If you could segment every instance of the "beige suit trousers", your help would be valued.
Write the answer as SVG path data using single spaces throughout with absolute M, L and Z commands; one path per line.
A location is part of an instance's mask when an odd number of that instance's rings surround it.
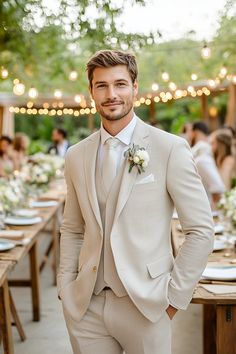
M 158 322 L 153 323 L 143 316 L 138 310 L 128 296 L 118 297 L 110 290 L 106 290 L 97 295 L 93 295 L 88 309 L 81 321 L 77 322 L 69 317 L 65 309 L 64 314 L 74 354 L 121 354 L 125 351 L 125 354 L 171 354 L 171 321 L 165 310 L 163 315 Z

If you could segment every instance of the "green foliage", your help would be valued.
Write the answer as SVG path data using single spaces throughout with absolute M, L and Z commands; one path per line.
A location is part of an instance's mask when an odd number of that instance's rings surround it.
M 207 60 L 201 59 L 201 49 L 204 43 L 191 39 L 191 35 L 181 39 L 160 43 L 160 34 L 151 34 L 147 36 L 135 34 L 125 34 L 121 29 L 117 29 L 117 19 L 124 9 L 125 0 L 116 1 L 100 0 L 59 0 L 60 6 L 53 9 L 45 5 L 46 1 L 36 0 L 1 0 L 0 5 L 0 67 L 5 66 L 11 72 L 8 80 L 0 80 L 0 91 L 12 91 L 12 79 L 17 77 L 25 84 L 27 90 L 32 86 L 36 86 L 41 94 L 51 94 L 55 88 L 62 88 L 65 95 L 73 95 L 77 93 L 88 95 L 85 65 L 90 55 L 96 50 L 103 48 L 128 48 L 136 52 L 139 68 L 139 90 L 141 95 L 150 92 L 152 83 L 157 82 L 161 88 L 166 89 L 168 84 L 164 83 L 160 77 L 163 70 L 168 71 L 171 80 L 181 87 L 191 81 L 190 77 L 193 71 L 197 73 L 199 80 L 216 77 L 224 64 L 230 73 L 236 74 L 236 0 L 228 0 L 219 18 L 219 28 L 215 36 L 209 45 L 212 50 L 212 56 Z M 71 141 L 76 142 L 88 135 L 88 128 L 87 115 L 77 118 L 69 116 L 53 117 L 18 115 L 16 119 L 16 131 L 24 131 L 34 140 L 43 139 L 43 144 L 49 144 L 51 137 L 51 133 L 54 127 L 62 127 L 67 130 Z M 178 133 L 185 122 L 201 118 L 201 107 L 200 102 L 197 98 L 178 100 L 165 104 L 159 103 L 155 105 L 156 112 L 154 119 L 154 123 L 166 130 Z M 226 109 L 227 95 L 209 98 L 209 104 L 217 107 L 221 123 L 223 123 Z M 144 105 L 135 110 L 146 122 L 150 120 L 149 107 Z M 79 78 L 74 82 L 67 80 L 70 70 L 78 70 Z M 130 0 L 130 2 L 145 6 L 146 0 Z M 95 120 L 95 127 L 99 128 L 100 120 L 97 114 Z M 31 149 L 44 148 L 36 145 Z M 154 44 L 148 46 L 147 42 Z
M 96 0 L 76 0 L 55 2 L 53 7 L 47 6 L 45 1 L 37 0 L 1 0 L 0 5 L 0 66 L 7 67 L 10 74 L 9 80 L 5 80 L 0 87 L 4 90 L 11 90 L 12 86 L 9 81 L 16 77 L 22 81 L 28 89 L 33 85 L 37 87 L 40 92 L 48 92 L 62 86 L 67 93 L 83 92 L 87 86 L 84 71 L 85 63 L 91 54 L 96 50 L 103 48 L 124 47 L 136 50 L 147 43 L 147 38 L 153 37 L 152 33 L 148 36 L 135 34 L 125 34 L 116 27 L 116 18 L 123 12 L 125 0 L 118 1 Z M 79 80 L 73 83 L 68 80 L 68 74 L 73 69 L 79 70 Z M 132 2 L 143 6 L 146 0 L 132 0 Z

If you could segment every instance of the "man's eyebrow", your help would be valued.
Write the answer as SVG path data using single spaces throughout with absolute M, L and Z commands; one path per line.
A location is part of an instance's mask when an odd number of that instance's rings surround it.
M 105 81 L 97 81 L 93 84 L 95 85 L 100 84 L 105 84 L 107 82 Z
M 119 79 L 115 80 L 115 82 L 128 82 L 128 80 L 124 79 Z
M 107 82 L 105 81 L 97 81 L 93 84 L 95 85 L 102 84 L 107 84 Z M 115 83 L 120 82 L 127 82 L 128 84 L 128 80 L 124 79 L 119 79 L 115 80 Z

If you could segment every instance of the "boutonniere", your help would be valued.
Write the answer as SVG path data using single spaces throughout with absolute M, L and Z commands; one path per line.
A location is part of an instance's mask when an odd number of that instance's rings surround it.
M 141 172 L 145 172 L 145 169 L 148 165 L 148 163 L 150 159 L 148 152 L 146 151 L 144 147 L 140 147 L 139 145 L 132 144 L 134 145 L 127 150 L 126 150 L 124 154 L 125 158 L 127 158 L 130 164 L 129 169 L 129 173 L 131 172 L 133 167 L 136 166 L 138 170 L 138 171 L 141 175 Z

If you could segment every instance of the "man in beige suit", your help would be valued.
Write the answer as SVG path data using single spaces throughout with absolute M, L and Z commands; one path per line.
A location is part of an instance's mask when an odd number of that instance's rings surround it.
M 58 276 L 58 289 L 74 354 L 125 354 L 171 354 L 171 320 L 178 309 L 186 309 L 191 299 L 194 288 L 204 269 L 213 244 L 213 228 L 210 208 L 207 197 L 195 167 L 189 147 L 183 139 L 147 125 L 134 114 L 133 105 L 138 88 L 137 79 L 137 65 L 133 55 L 119 51 L 104 50 L 97 53 L 88 61 L 87 69 L 91 95 L 102 120 L 101 129 L 81 142 L 71 147 L 66 155 L 65 174 L 67 185 L 67 195 L 63 223 L 61 229 L 61 245 L 60 268 Z M 171 240 L 171 221 L 175 205 L 186 239 L 176 258 L 172 257 Z

